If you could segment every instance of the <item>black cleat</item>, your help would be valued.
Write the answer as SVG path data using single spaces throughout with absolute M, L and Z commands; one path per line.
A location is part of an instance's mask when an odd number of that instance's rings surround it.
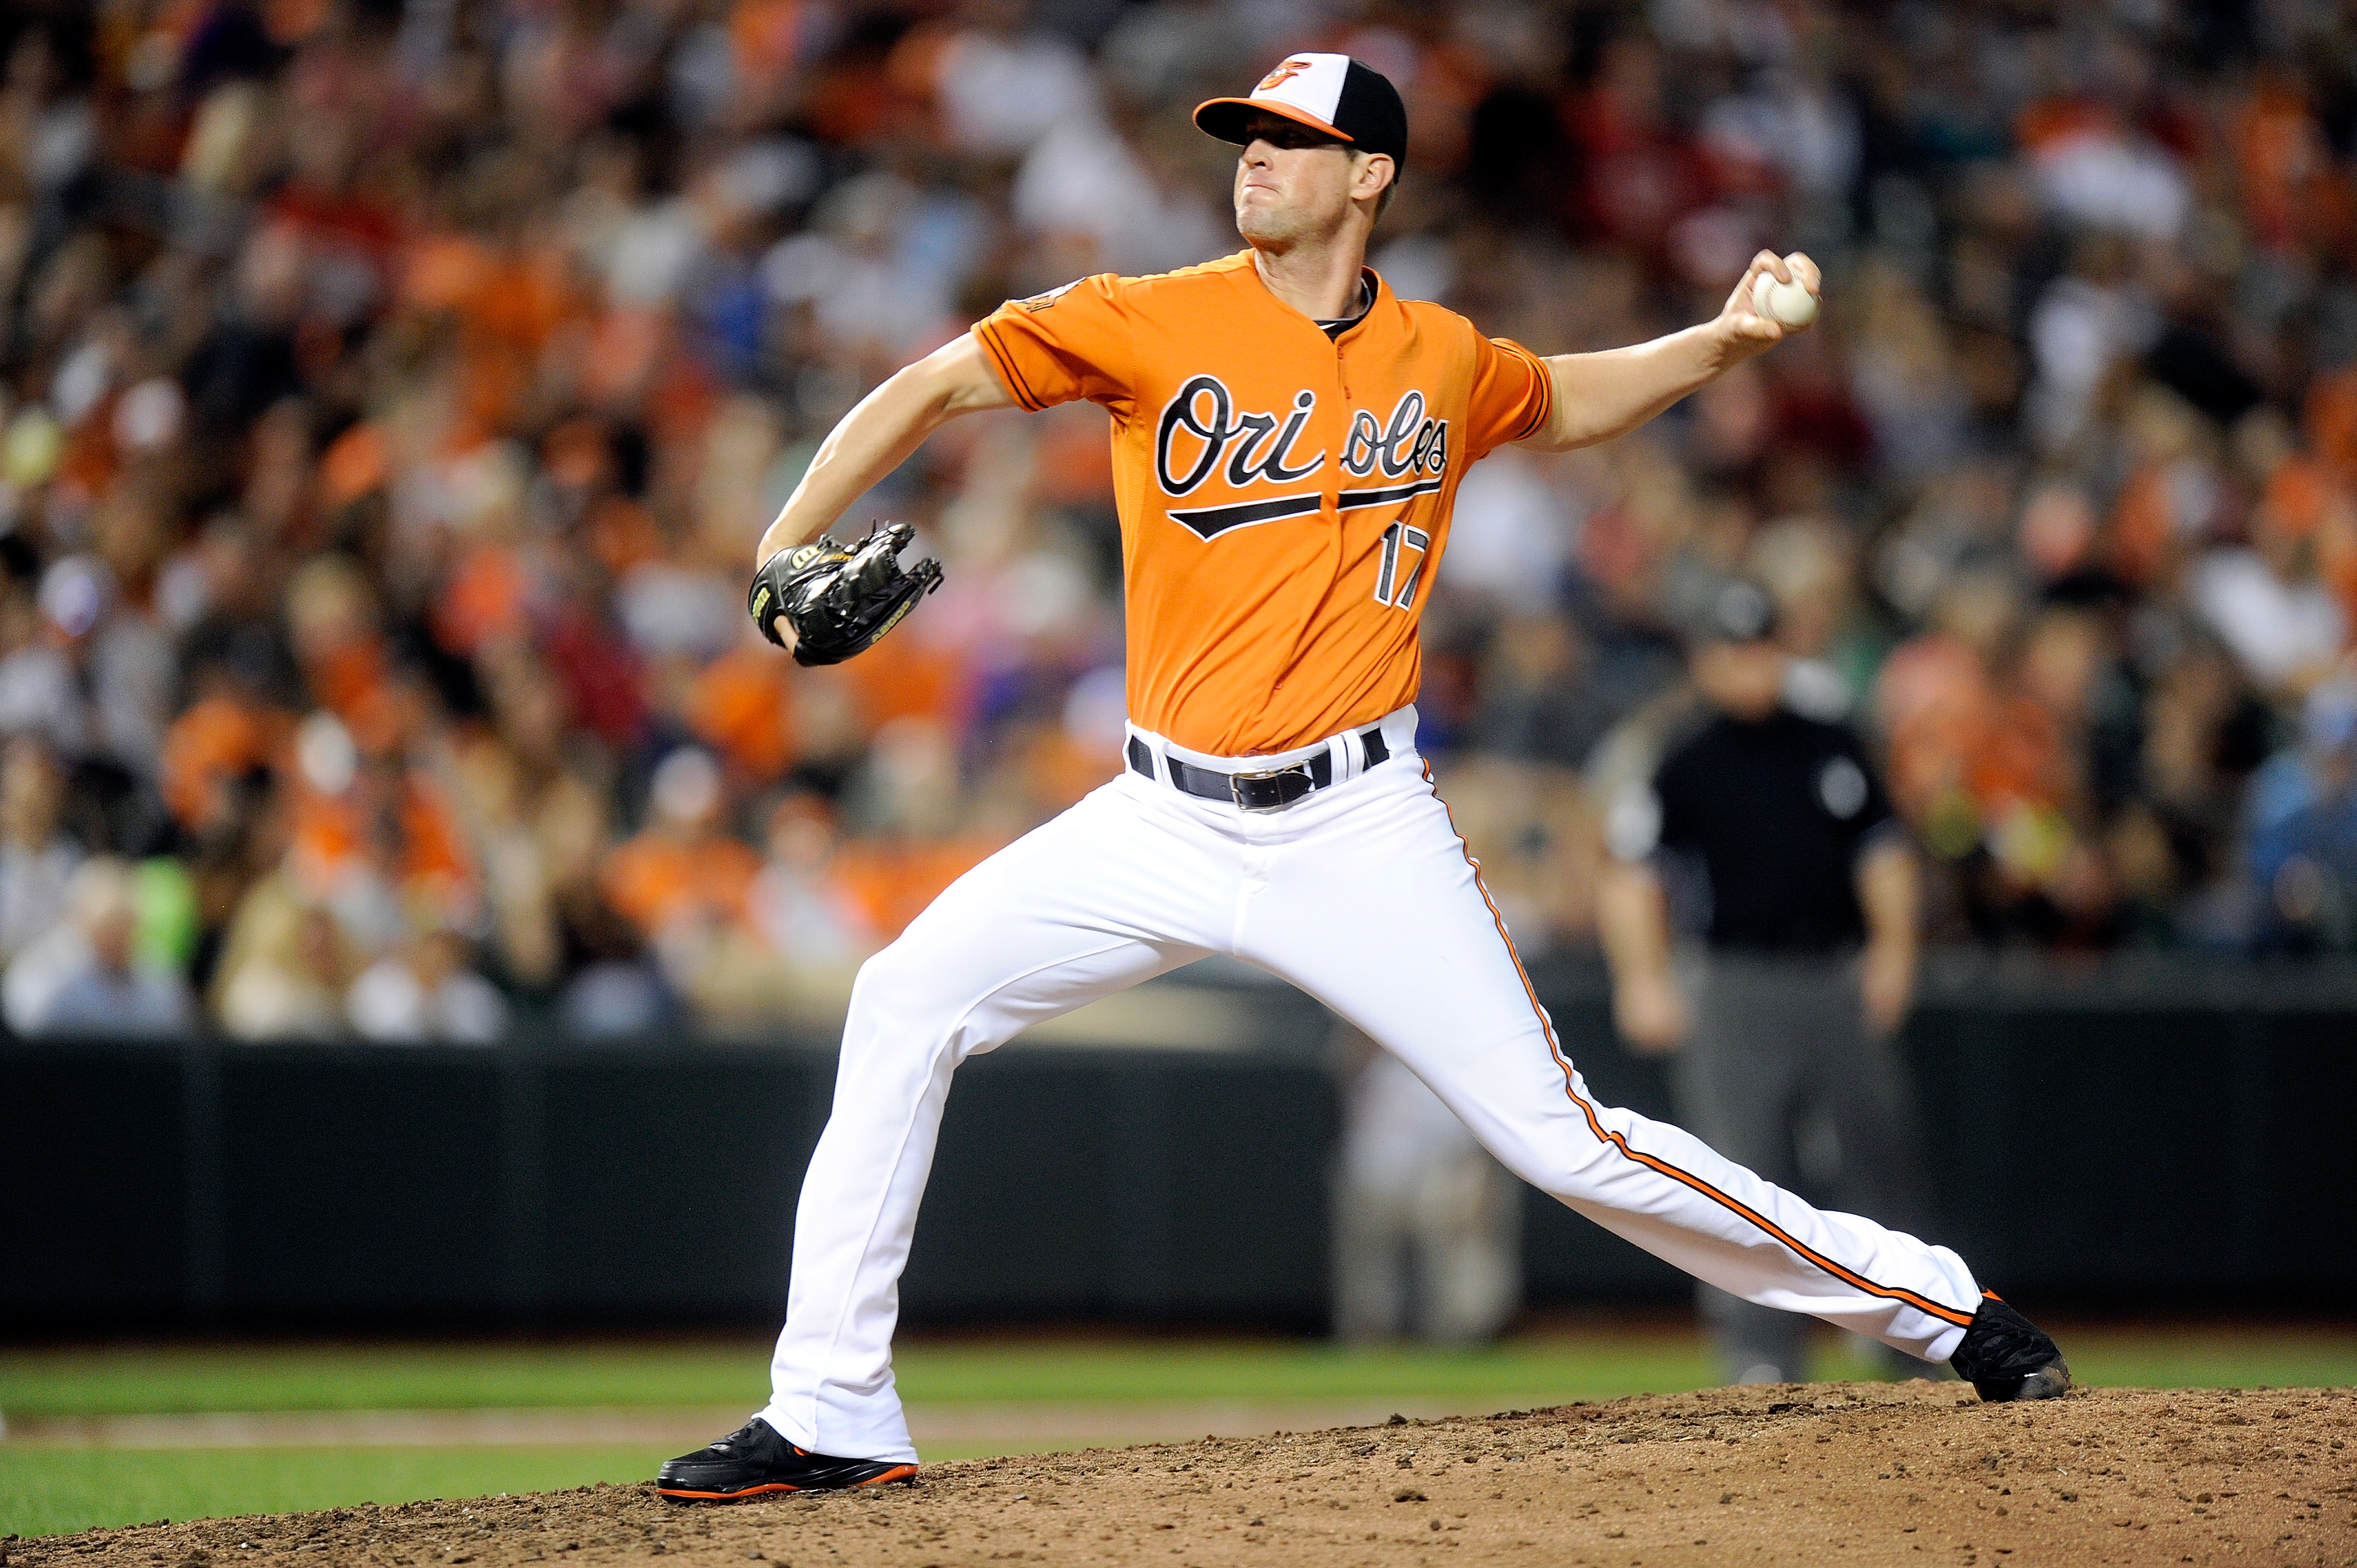
M 791 1444 L 758 1416 L 735 1433 L 693 1453 L 672 1459 L 661 1467 L 654 1486 L 662 1498 L 685 1500 L 732 1501 L 757 1495 L 849 1487 L 914 1479 L 919 1467 L 915 1463 L 836 1457 L 812 1453 Z
M 1971 1382 L 1985 1402 L 2002 1402 L 2058 1397 L 2071 1391 L 2073 1383 L 2063 1358 L 2053 1340 L 2014 1308 L 1994 1295 L 1986 1295 L 1949 1363 L 1960 1377 Z

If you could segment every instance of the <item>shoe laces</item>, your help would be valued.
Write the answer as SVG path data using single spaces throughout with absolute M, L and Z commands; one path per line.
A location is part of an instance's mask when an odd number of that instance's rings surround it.
M 2004 1376 L 2027 1377 L 2061 1359 L 2053 1340 L 2011 1306 L 1992 1298 L 1985 1303 L 1951 1361 L 1959 1374 L 1970 1381 Z
M 710 1446 L 715 1449 L 732 1451 L 741 1448 L 749 1448 L 759 1440 L 758 1419 L 748 1421 L 736 1432 L 714 1442 Z

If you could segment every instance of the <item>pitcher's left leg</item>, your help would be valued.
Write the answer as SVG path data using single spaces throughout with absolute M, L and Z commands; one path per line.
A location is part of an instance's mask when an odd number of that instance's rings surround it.
M 1250 897 L 1241 955 L 1300 985 L 1404 1059 L 1512 1171 L 1603 1226 L 1703 1280 L 1750 1301 L 1817 1316 L 1933 1361 L 1953 1355 L 1983 1299 L 1970 1271 L 1955 1253 L 1854 1215 L 1822 1211 L 1722 1157 L 1684 1130 L 1597 1103 L 1553 1032 L 1458 837 L 1414 757 L 1402 757 L 1288 811 L 1263 886 Z

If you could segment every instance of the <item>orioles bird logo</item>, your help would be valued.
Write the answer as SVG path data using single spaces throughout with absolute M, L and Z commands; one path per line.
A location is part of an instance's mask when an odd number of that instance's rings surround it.
M 1300 59 L 1288 59 L 1281 64 L 1262 80 L 1256 88 L 1255 91 L 1267 91 L 1273 90 L 1291 78 L 1310 69 L 1310 62 Z

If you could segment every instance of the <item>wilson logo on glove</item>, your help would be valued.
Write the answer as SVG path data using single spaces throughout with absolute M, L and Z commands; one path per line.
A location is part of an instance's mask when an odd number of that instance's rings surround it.
M 794 659 L 803 666 L 833 665 L 868 649 L 899 622 L 919 599 L 939 586 L 943 575 L 938 562 L 927 558 L 904 570 L 898 556 L 914 539 L 911 525 L 891 521 L 876 525 L 863 540 L 847 549 L 825 538 L 776 553 L 759 569 L 748 591 L 748 610 L 765 637 L 782 647 L 774 621 L 782 617 L 795 630 Z

